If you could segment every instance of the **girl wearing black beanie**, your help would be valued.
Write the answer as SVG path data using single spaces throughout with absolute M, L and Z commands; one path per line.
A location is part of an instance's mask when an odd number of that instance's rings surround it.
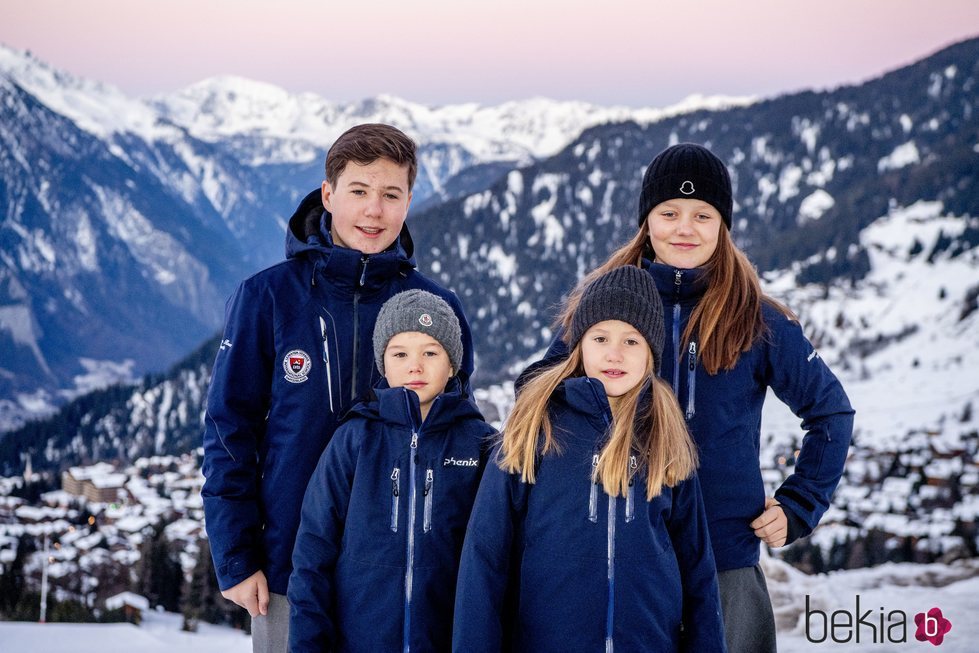
M 664 341 L 662 306 L 652 277 L 635 267 L 619 267 L 593 280 L 583 291 L 567 331 L 570 355 L 543 369 L 524 384 L 503 429 L 502 440 L 483 476 L 464 543 L 456 595 L 453 650 L 468 653 L 511 651 L 541 653 L 580 651 L 681 653 L 725 653 L 719 593 L 699 485 L 695 473 L 696 453 L 670 386 L 657 377 Z
M 672 384 L 699 452 L 700 478 L 718 576 L 728 646 L 730 653 L 764 653 L 776 651 L 775 627 L 771 603 L 759 561 L 760 542 L 778 548 L 810 533 L 826 510 L 842 473 L 853 428 L 853 410 L 842 386 L 806 338 L 792 312 L 762 291 L 756 270 L 732 240 L 733 192 L 725 163 L 704 146 L 686 143 L 669 147 L 654 158 L 645 172 L 638 204 L 638 230 L 633 238 L 584 279 L 567 301 L 560 320 L 565 333 L 570 333 L 583 288 L 594 279 L 623 266 L 636 266 L 652 276 L 664 305 L 666 334 L 661 376 Z M 758 460 L 762 406 L 769 388 L 801 418 L 805 433 L 793 472 L 767 497 Z M 567 356 L 567 344 L 559 336 L 544 359 Z

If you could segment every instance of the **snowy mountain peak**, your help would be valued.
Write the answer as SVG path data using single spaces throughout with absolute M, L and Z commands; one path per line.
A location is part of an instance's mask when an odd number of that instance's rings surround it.
M 74 75 L 66 71 L 55 68 L 37 58 L 28 51 L 20 51 L 0 45 L 0 80 L 7 79 L 34 96 L 51 110 L 72 120 L 79 128 L 100 138 L 105 138 L 115 133 L 134 132 L 151 141 L 169 130 L 159 125 L 157 114 L 143 103 L 127 97 L 116 87 Z

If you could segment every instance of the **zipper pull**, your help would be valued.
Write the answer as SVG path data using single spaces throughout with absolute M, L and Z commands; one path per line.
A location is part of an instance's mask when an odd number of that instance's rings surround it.
M 366 269 L 369 258 L 365 256 L 361 258 L 362 266 L 362 271 L 359 282 L 359 286 L 363 286 L 365 284 L 366 276 Z
M 695 341 L 691 341 L 688 350 L 688 368 L 690 372 L 694 371 L 696 365 L 697 353 L 697 344 Z
M 632 486 L 634 483 L 634 475 L 636 470 L 638 466 L 636 456 L 632 455 L 630 458 L 629 465 L 630 471 L 629 486 Z
M 595 479 L 595 471 L 597 468 L 599 456 L 597 453 L 593 454 L 592 469 L 592 481 L 590 485 L 588 512 L 588 518 L 590 522 L 597 523 L 597 479 Z
M 433 482 L 433 470 L 429 468 L 426 472 L 426 476 L 424 488 L 423 492 L 423 496 L 427 497 L 432 488 Z
M 413 449 L 417 449 L 417 444 L 418 436 L 416 432 L 412 432 L 412 436 L 410 444 L 410 448 Z
M 400 493 L 399 490 L 399 478 L 400 472 L 399 468 L 395 467 L 392 472 L 391 476 L 392 484 L 392 494 L 394 497 L 398 497 Z

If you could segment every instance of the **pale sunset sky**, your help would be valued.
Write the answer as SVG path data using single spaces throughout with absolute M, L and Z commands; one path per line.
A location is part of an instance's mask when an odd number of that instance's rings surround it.
M 211 76 L 231 74 L 271 83 L 293 92 L 310 91 L 332 100 L 349 101 L 386 93 L 429 105 L 468 102 L 487 104 L 536 97 L 638 107 L 665 107 L 693 94 L 768 97 L 791 91 L 828 88 L 866 80 L 926 56 L 954 42 L 979 35 L 979 0 L 824 0 L 817 2 L 782 0 L 735 1 L 695 0 L 665 2 L 630 0 L 407 0 L 280 0 L 276 2 L 253 0 L 3 0 L 0 10 L 0 44 L 29 51 L 54 67 L 116 86 L 132 97 L 171 92 Z

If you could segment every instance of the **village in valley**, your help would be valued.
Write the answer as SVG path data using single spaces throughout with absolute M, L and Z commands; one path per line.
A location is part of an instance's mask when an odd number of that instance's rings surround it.
M 0 612 L 10 619 L 40 621 L 43 603 L 48 621 L 127 621 L 138 624 L 146 609 L 182 613 L 184 629 L 194 631 L 200 621 L 246 627 L 246 614 L 219 596 L 206 539 L 200 490 L 204 480 L 200 470 L 202 451 L 182 455 L 145 457 L 124 465 L 105 462 L 67 468 L 58 476 L 32 471 L 29 459 L 22 476 L 0 478 Z M 979 505 L 979 435 L 974 431 L 951 440 L 924 431 L 910 435 L 891 451 L 863 448 L 857 438 L 833 504 L 813 535 L 773 554 L 809 574 L 876 566 L 887 562 L 952 563 L 977 557 Z M 791 472 L 797 447 L 770 436 L 762 454 L 769 493 Z
M 245 626 L 245 621 L 219 596 L 204 532 L 201 490 L 200 451 L 179 456 L 157 456 L 139 459 L 123 467 L 106 462 L 68 468 L 58 476 L 33 472 L 29 460 L 22 477 L 0 478 L 0 612 L 7 618 L 30 621 L 126 621 L 138 624 L 145 610 L 158 609 L 184 614 L 183 629 L 194 631 L 199 620 Z

